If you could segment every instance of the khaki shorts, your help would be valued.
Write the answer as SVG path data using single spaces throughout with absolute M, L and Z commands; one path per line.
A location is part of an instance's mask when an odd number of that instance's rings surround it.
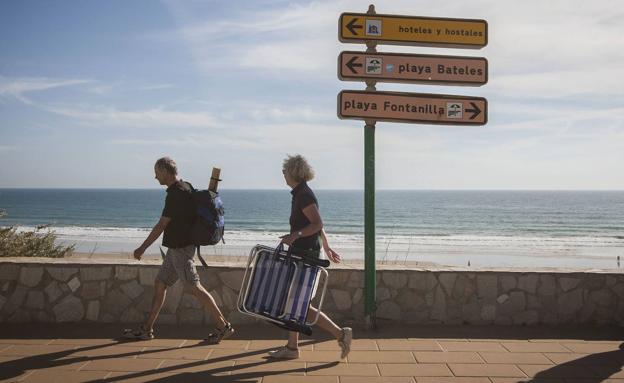
M 185 283 L 189 283 L 194 284 L 200 280 L 194 264 L 193 259 L 195 252 L 195 248 L 194 244 L 189 246 L 180 248 L 169 248 L 157 275 L 157 278 L 164 282 L 167 286 L 171 286 L 176 283 L 178 279 Z

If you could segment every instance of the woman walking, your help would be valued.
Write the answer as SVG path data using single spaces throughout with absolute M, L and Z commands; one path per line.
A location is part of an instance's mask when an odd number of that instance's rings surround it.
M 313 192 L 306 183 L 314 178 L 313 170 L 302 155 L 289 156 L 284 160 L 282 171 L 287 185 L 291 187 L 292 201 L 290 219 L 290 233 L 280 238 L 282 242 L 288 246 L 294 254 L 303 254 L 315 256 L 320 256 L 321 245 L 329 260 L 335 263 L 340 263 L 340 256 L 330 248 L 324 229 L 318 206 L 318 202 Z M 341 360 L 349 354 L 352 337 L 352 329 L 348 327 L 338 327 L 326 314 L 321 311 L 316 325 L 335 336 L 341 349 Z M 283 359 L 296 359 L 300 356 L 298 346 L 299 332 L 289 332 L 289 337 L 286 345 L 269 353 L 270 358 Z M 317 309 L 310 307 L 307 316 L 316 315 Z

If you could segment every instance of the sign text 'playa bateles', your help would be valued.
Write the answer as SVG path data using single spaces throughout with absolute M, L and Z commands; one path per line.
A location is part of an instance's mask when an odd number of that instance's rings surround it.
M 479 86 L 487 83 L 488 75 L 488 64 L 486 58 L 474 57 L 430 55 L 395 53 L 379 53 L 351 52 L 347 51 L 340 54 L 338 63 L 339 67 L 338 77 L 342 80 L 349 80 L 354 81 L 370 79 L 374 79 L 379 82 L 392 82 Z
M 344 90 L 338 94 L 338 117 L 342 119 L 372 120 L 379 121 L 459 125 L 484 125 L 487 121 L 487 99 L 480 97 L 474 97 L 450 95 L 409 93 L 397 92 L 373 92 Z
M 390 15 L 378 15 L 355 13 L 344 13 L 340 15 L 339 28 L 339 41 L 347 43 L 355 43 L 375 40 L 385 44 L 414 45 L 469 48 L 481 48 L 487 45 L 487 24 L 486 20 L 421 17 Z

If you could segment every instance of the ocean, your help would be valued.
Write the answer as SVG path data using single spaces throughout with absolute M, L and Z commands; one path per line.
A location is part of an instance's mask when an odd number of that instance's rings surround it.
M 614 269 L 619 268 L 618 256 L 624 256 L 624 191 L 397 191 L 381 190 L 376 192 L 376 259 L 381 263 L 430 262 L 446 265 L 481 267 L 560 267 Z M 0 189 L 0 226 L 18 226 L 20 230 L 30 230 L 44 224 L 58 234 L 60 244 L 76 244 L 76 251 L 89 254 L 129 256 L 133 249 L 139 246 L 159 217 L 162 210 L 165 194 L 164 189 Z M 289 189 L 276 190 L 222 190 L 221 195 L 226 208 L 226 243 L 204 249 L 202 253 L 245 256 L 256 243 L 276 245 L 279 235 L 287 234 L 290 203 Z M 364 226 L 363 191 L 317 190 L 321 213 L 333 247 L 347 259 L 363 259 Z M 149 256 L 158 256 L 157 243 L 148 249 Z

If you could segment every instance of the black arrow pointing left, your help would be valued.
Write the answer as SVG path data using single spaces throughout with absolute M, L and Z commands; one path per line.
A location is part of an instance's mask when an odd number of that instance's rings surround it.
M 349 68 L 353 74 L 356 74 L 357 72 L 354 68 L 362 67 L 364 65 L 360 63 L 355 63 L 358 57 L 357 56 L 353 56 L 346 64 L 347 68 Z
M 481 111 L 475 103 L 471 102 L 470 103 L 471 107 L 472 105 L 472 109 L 465 109 L 465 112 L 474 113 L 468 118 L 471 119 L 471 120 L 476 118 L 481 112 Z
M 354 18 L 347 24 L 347 28 L 353 35 L 357 36 L 356 29 L 361 29 L 364 27 L 361 25 L 355 25 L 355 23 L 359 20 L 358 18 Z

